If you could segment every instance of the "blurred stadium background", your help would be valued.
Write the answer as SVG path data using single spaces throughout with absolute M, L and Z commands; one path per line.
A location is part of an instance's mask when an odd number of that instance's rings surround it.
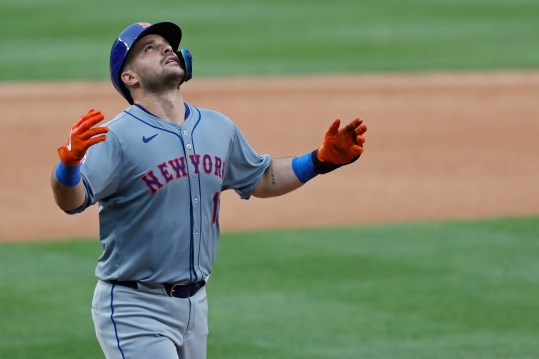
M 170 20 L 182 25 L 185 46 L 195 54 L 195 77 L 201 81 L 200 90 L 217 78 L 226 90 L 227 80 L 240 79 L 232 88 L 242 87 L 241 78 L 259 78 L 279 88 L 275 81 L 321 78 L 331 75 L 376 82 L 381 90 L 406 91 L 409 81 L 441 76 L 453 87 L 464 78 L 474 85 L 474 73 L 482 78 L 500 76 L 491 100 L 508 101 L 503 89 L 516 83 L 508 74 L 518 73 L 519 91 L 511 100 L 526 98 L 529 104 L 539 95 L 538 1 L 449 0 L 285 1 L 131 1 L 3 0 L 0 6 L 2 50 L 0 54 L 0 100 L 3 108 L 2 163 L 0 202 L 5 218 L 1 219 L 0 239 L 12 243 L 0 243 L 0 358 L 102 358 L 89 315 L 94 282 L 93 271 L 100 249 L 97 239 L 82 232 L 88 238 L 59 236 L 43 223 L 18 224 L 14 217 L 23 217 L 26 211 L 43 211 L 43 193 L 33 194 L 33 183 L 49 179 L 31 174 L 34 161 L 47 162 L 52 169 L 55 149 L 26 139 L 39 137 L 43 127 L 12 120 L 26 115 L 34 120 L 55 107 L 69 106 L 68 102 L 45 106 L 49 94 L 40 92 L 43 85 L 52 82 L 97 105 L 104 98 L 79 87 L 86 82 L 100 86 L 108 80 L 108 56 L 113 37 L 131 22 Z M 491 149 L 504 163 L 517 156 L 527 160 L 526 166 L 512 167 L 506 185 L 511 194 L 505 196 L 501 187 L 492 193 L 492 199 L 474 203 L 504 217 L 441 220 L 426 210 L 423 220 L 362 223 L 324 223 L 323 228 L 267 229 L 260 231 L 225 231 L 209 291 L 210 311 L 209 358 L 539 358 L 539 264 L 538 260 L 539 206 L 532 182 L 537 178 L 536 141 L 537 127 L 521 127 L 525 122 L 518 111 L 499 115 L 507 121 L 482 125 L 509 131 L 513 136 L 492 139 L 492 147 L 508 142 L 524 143 L 517 152 L 506 149 Z M 42 236 L 14 240 L 7 234 L 13 225 L 38 229 Z M 8 106 L 16 95 L 42 99 L 37 108 Z M 383 185 L 403 192 L 397 171 L 387 170 L 391 175 Z M 502 209 L 516 197 L 523 205 L 505 213 Z M 7 206 L 20 192 L 25 191 L 24 203 Z M 476 95 L 472 86 L 456 102 Z M 521 113 L 528 120 L 538 112 L 533 109 Z M 333 177 L 338 186 L 351 185 L 340 178 Z M 401 80 L 396 85 L 387 81 L 389 75 Z M 25 188 L 12 188 L 15 182 L 25 183 Z M 519 110 L 520 102 L 504 107 Z M 387 132 L 372 135 L 382 137 L 396 134 Z M 11 161 L 15 156 L 20 164 L 16 168 Z M 358 211 L 369 211 L 358 203 Z M 204 102 L 203 90 L 197 97 Z M 432 188 L 422 185 L 433 196 Z

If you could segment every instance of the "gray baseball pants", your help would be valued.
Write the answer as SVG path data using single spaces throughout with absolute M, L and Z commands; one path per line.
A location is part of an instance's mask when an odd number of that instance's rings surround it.
M 153 287 L 139 284 L 138 289 L 98 281 L 94 293 L 92 305 L 92 315 L 97 338 L 107 359 L 146 359 L 150 358 L 171 359 L 205 359 L 208 331 L 208 309 L 205 287 L 201 288 L 196 294 L 189 298 L 177 298 L 167 296 L 161 285 Z

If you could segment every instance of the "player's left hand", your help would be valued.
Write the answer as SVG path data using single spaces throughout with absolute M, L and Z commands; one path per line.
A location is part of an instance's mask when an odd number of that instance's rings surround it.
M 317 158 L 320 162 L 335 165 L 344 165 L 349 164 L 357 160 L 364 150 L 363 146 L 365 141 L 364 135 L 367 130 L 367 126 L 363 122 L 362 118 L 357 118 L 339 130 L 340 124 L 340 119 L 336 119 L 329 128 L 325 135 L 323 143 L 317 151 Z

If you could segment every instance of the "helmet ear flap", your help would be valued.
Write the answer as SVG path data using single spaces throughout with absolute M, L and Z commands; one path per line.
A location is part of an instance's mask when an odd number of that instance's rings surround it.
M 185 82 L 189 81 L 192 77 L 192 56 L 187 48 L 182 48 L 182 49 L 176 52 L 180 62 L 180 64 L 184 70 L 185 74 L 185 76 L 183 80 L 182 79 L 182 83 Z

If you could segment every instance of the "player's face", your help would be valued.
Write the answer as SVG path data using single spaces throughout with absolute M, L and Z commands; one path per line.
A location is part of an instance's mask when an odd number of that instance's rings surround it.
M 152 34 L 146 36 L 139 40 L 131 50 L 130 57 L 128 61 L 128 67 L 136 73 L 142 86 L 148 88 L 148 90 L 160 89 L 164 86 L 171 85 L 178 86 L 184 75 L 184 71 L 181 67 L 177 56 L 168 42 L 162 36 Z

